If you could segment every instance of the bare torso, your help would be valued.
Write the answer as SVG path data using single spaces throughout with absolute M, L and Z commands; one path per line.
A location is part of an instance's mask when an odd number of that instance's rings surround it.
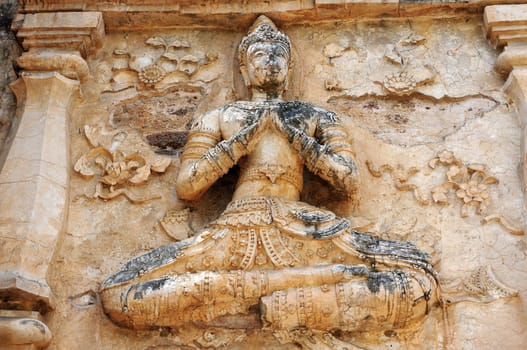
M 270 118 L 270 127 L 255 146 L 251 153 L 239 161 L 240 175 L 232 200 L 250 197 L 261 196 L 279 197 L 298 201 L 302 189 L 303 173 L 303 163 L 299 154 L 291 145 L 284 134 L 277 129 L 275 122 L 277 118 L 276 108 L 270 106 L 264 110 L 261 118 Z M 240 131 L 248 122 L 247 116 L 242 113 L 237 113 L 227 110 L 220 118 L 220 127 L 223 139 L 228 139 Z

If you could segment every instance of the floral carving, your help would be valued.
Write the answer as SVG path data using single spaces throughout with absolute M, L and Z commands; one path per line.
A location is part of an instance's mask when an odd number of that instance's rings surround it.
M 388 76 L 384 79 L 383 84 L 384 89 L 394 94 L 401 96 L 410 94 L 416 89 L 417 85 L 416 81 L 413 76 L 403 71 L 401 72 L 395 73 Z
M 454 152 L 447 150 L 443 150 L 427 163 L 430 169 L 435 169 L 440 166 L 446 168 L 444 182 L 434 187 L 430 190 L 432 202 L 438 205 L 450 205 L 453 197 L 461 204 L 460 216 L 464 218 L 469 216 L 469 207 L 475 207 L 475 212 L 479 215 L 487 215 L 481 220 L 481 224 L 488 224 L 492 222 L 497 222 L 507 231 L 514 235 L 524 235 L 524 230 L 515 227 L 501 214 L 486 214 L 491 203 L 490 186 L 500 183 L 497 178 L 488 174 L 488 169 L 484 164 L 467 164 L 455 157 Z M 431 203 L 421 193 L 415 184 L 408 183 L 409 179 L 420 171 L 413 167 L 404 172 L 399 165 L 396 170 L 390 164 L 384 164 L 377 168 L 370 161 L 366 161 L 367 168 L 372 176 L 381 177 L 383 173 L 389 173 L 392 177 L 395 187 L 401 191 L 413 191 L 415 199 L 422 205 L 427 205 Z
M 457 159 L 451 151 L 444 150 L 438 153 L 436 157 L 429 162 L 429 167 L 435 169 L 438 164 L 448 168 L 445 175 L 447 181 L 440 185 L 432 188 L 432 198 L 435 203 L 444 205 L 449 204 L 449 193 L 455 190 L 455 195 L 462 205 L 461 210 L 461 217 L 468 217 L 468 211 L 470 206 L 476 206 L 476 214 L 484 215 L 486 212 L 490 203 L 489 185 L 495 184 L 499 183 L 498 179 L 492 176 L 488 175 L 486 166 L 481 164 L 472 164 L 466 165 L 461 161 Z
M 99 198 L 108 200 L 123 195 L 134 203 L 139 203 L 158 198 L 156 197 L 147 199 L 138 197 L 130 191 L 127 187 L 131 185 L 140 185 L 146 183 L 152 172 L 163 173 L 171 163 L 170 159 L 155 155 L 149 155 L 145 156 L 138 153 L 125 154 L 123 151 L 117 149 L 126 138 L 127 134 L 123 132 L 112 132 L 105 134 L 98 128 L 95 127 L 85 126 L 85 135 L 93 148 L 79 158 L 74 166 L 74 170 L 81 175 L 88 178 L 96 177 L 97 181 L 93 198 Z M 104 138 L 108 139 L 110 134 L 111 139 L 104 143 Z
M 411 95 L 420 87 L 432 83 L 437 73 L 435 69 L 428 64 L 424 63 L 421 58 L 426 50 L 425 44 L 426 38 L 416 33 L 413 33 L 408 36 L 398 41 L 397 43 L 388 45 L 385 50 L 384 59 L 393 65 L 400 67 L 398 71 L 390 74 L 385 77 L 383 81 L 375 83 L 380 83 L 386 92 L 399 96 Z
M 132 52 L 125 48 L 116 49 L 113 53 L 114 57 L 112 84 L 111 92 L 119 91 L 134 86 L 140 89 L 160 88 L 157 84 L 162 84 L 164 86 L 176 83 L 187 82 L 192 80 L 201 67 L 208 65 L 217 60 L 218 55 L 214 53 L 206 53 L 190 52 L 191 48 L 191 44 L 187 41 L 178 39 L 171 40 L 167 40 L 161 37 L 156 36 L 146 39 L 145 44 L 155 49 L 162 48 L 162 52 L 143 49 L 140 53 Z
M 505 284 L 498 280 L 490 266 L 481 266 L 472 271 L 469 277 L 460 283 L 445 291 L 444 295 L 444 299 L 447 303 L 452 304 L 466 301 L 488 303 L 498 299 L 514 297 L 518 295 L 518 291 L 506 286 Z
M 403 191 L 408 191 L 413 192 L 415 199 L 422 205 L 428 205 L 429 203 L 428 199 L 425 198 L 415 184 L 408 183 L 408 179 L 419 172 L 419 169 L 412 167 L 405 171 L 399 167 L 395 170 L 390 164 L 384 164 L 378 168 L 375 167 L 371 161 L 366 161 L 367 168 L 372 176 L 377 177 L 381 177 L 383 173 L 389 173 L 391 176 L 395 186 L 398 190 Z
M 142 68 L 139 72 L 138 75 L 140 81 L 146 84 L 155 84 L 161 81 L 166 75 L 166 73 L 164 69 L 159 66 L 155 64 L 154 64 Z

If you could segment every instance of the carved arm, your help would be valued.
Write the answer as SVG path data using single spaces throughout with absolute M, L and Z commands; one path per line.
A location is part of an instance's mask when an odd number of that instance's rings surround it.
M 353 194 L 356 190 L 358 176 L 358 172 L 346 131 L 343 128 L 338 122 L 334 114 L 328 113 L 325 117 L 319 120 L 315 134 L 315 137 L 308 136 L 305 132 L 296 128 L 289 126 L 289 140 L 293 146 L 301 155 L 307 168 L 316 175 L 327 181 L 339 190 L 344 191 L 349 194 Z
M 176 181 L 176 192 L 180 198 L 190 200 L 197 199 L 221 177 L 225 174 L 244 156 L 250 152 L 257 139 L 260 128 L 258 123 L 254 123 L 243 128 L 228 140 L 222 140 L 219 124 L 219 111 L 214 111 L 201 116 L 195 123 L 190 133 L 181 158 L 182 162 Z

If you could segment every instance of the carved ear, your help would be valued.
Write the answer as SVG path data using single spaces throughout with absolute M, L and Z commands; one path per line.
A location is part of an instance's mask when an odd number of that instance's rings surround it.
M 289 83 L 291 76 L 292 72 L 291 69 L 288 69 L 288 74 L 287 72 L 286 78 L 284 82 L 283 88 L 283 92 L 284 92 L 288 91 L 289 87 Z
M 244 83 L 246 86 L 246 87 L 250 88 L 251 84 L 249 78 L 247 68 L 245 65 L 240 65 L 240 72 L 241 72 Z

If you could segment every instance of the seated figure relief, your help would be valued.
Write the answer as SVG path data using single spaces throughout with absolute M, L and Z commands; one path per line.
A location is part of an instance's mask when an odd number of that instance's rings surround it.
M 347 133 L 334 113 L 302 101 L 282 101 L 291 55 L 291 40 L 262 15 L 239 44 L 238 57 L 243 77 L 251 93 L 251 101 L 238 101 L 201 115 L 195 120 L 182 155 L 176 186 L 179 199 L 196 200 L 235 165 L 240 167 L 240 175 L 231 201 L 221 215 L 192 238 L 164 246 L 132 259 L 102 284 L 100 294 L 106 314 L 117 324 L 134 329 L 147 329 L 193 325 L 198 327 L 219 326 L 226 328 L 258 328 L 280 331 L 299 329 L 330 331 L 396 330 L 419 321 L 439 302 L 436 273 L 429 263 L 428 256 L 410 243 L 384 240 L 354 231 L 349 221 L 330 212 L 299 201 L 303 185 L 304 167 L 337 189 L 353 196 L 358 186 L 358 173 Z

